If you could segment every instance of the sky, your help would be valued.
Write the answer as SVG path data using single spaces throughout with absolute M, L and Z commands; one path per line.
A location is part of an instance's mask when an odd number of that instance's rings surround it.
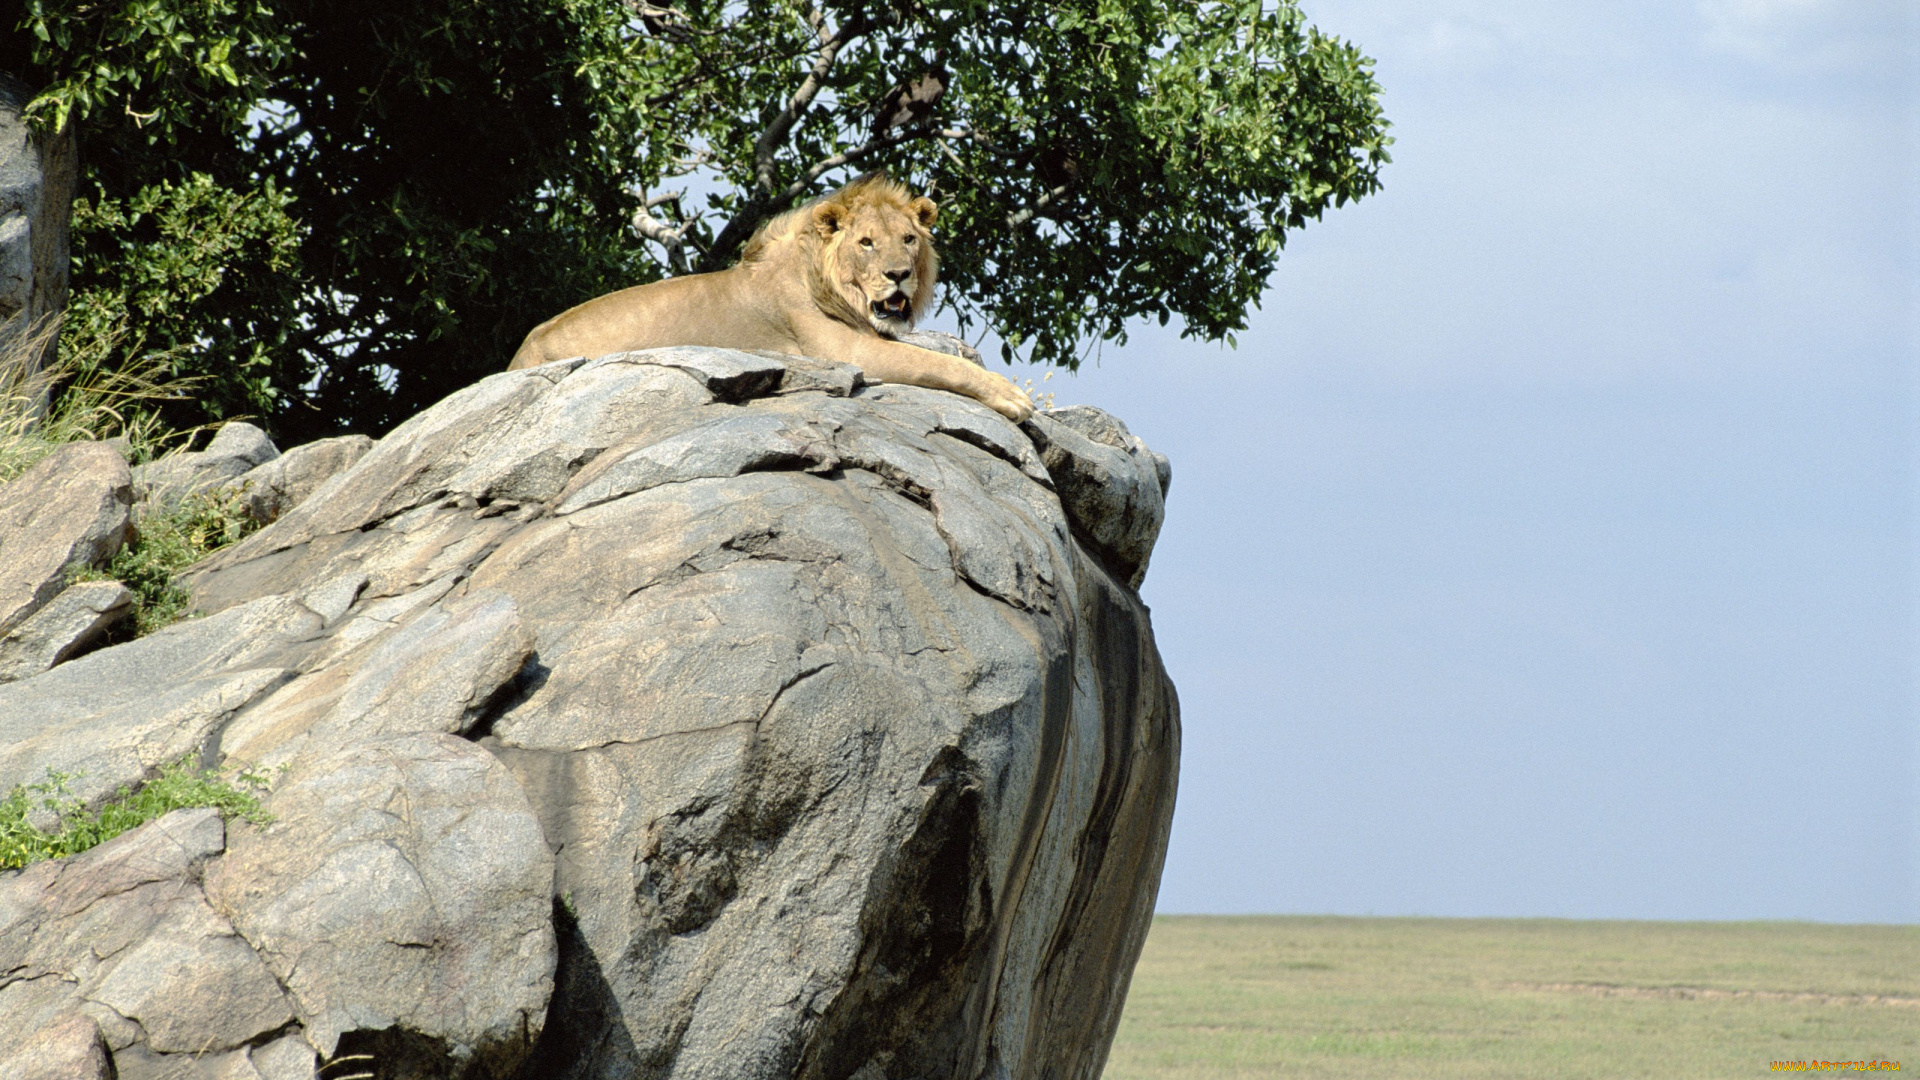
M 1572 5 L 1516 0 L 1305 0 L 1309 20 L 1373 55 L 1397 141 L 1383 191 L 1297 233 L 1236 351 L 1147 326 L 1077 374 L 1043 383 L 1059 402 L 1106 407 L 1175 463 L 1167 520 L 1143 592 L 1183 707 L 1182 782 L 1159 905 L 1163 912 L 1920 922 L 1920 555 L 1915 554 L 1920 308 L 1920 7 L 1907 0 L 1713 0 Z

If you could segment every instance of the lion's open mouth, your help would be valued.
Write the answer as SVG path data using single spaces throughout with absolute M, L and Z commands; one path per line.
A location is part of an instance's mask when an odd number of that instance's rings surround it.
M 883 300 L 873 300 L 870 305 L 873 316 L 885 319 L 907 319 L 909 314 L 910 298 L 903 292 L 897 291 Z

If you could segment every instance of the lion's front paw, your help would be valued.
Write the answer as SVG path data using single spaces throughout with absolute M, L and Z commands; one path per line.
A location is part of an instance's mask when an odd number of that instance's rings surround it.
M 1015 423 L 1023 422 L 1034 413 L 1034 405 L 1028 394 L 1010 380 L 996 374 L 988 373 L 992 376 L 990 384 L 980 396 L 981 401 Z

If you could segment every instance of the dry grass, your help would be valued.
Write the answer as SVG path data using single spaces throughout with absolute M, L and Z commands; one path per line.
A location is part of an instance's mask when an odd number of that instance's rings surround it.
M 175 377 L 168 356 L 155 354 L 115 370 L 104 365 L 116 346 L 112 337 L 62 342 L 56 358 L 43 369 L 34 363 L 48 341 L 58 333 L 58 322 L 49 320 L 28 332 L 12 336 L 0 350 L 0 483 L 13 478 L 65 443 L 125 437 L 135 462 L 146 461 L 190 439 L 195 431 L 173 431 L 162 422 L 155 408 L 161 402 L 187 399 L 200 379 Z
M 1749 923 L 1665 923 L 1292 917 L 1161 917 L 1150 934 L 1105 1075 L 1106 1080 L 1251 1080 L 1277 1077 L 1568 1080 L 1602 1077 L 1717 1078 L 1767 1075 L 1776 1060 L 1899 1061 L 1908 1070 L 1920 1068 L 1920 927 Z
M 1051 410 L 1057 407 L 1055 400 L 1055 392 L 1043 389 L 1028 377 L 1022 385 L 1022 389 L 1027 393 L 1037 409 L 1043 411 Z M 1055 372 L 1051 371 L 1046 372 L 1040 381 L 1042 385 L 1050 380 Z

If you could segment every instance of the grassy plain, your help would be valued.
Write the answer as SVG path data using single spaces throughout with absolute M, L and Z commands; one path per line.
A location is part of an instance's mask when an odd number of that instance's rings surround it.
M 1264 1080 L 1270 1078 L 1593 1080 L 1600 1078 L 1728 1078 L 1772 1075 L 1772 1061 L 1897 1061 L 1908 1075 L 1920 1073 L 1920 927 L 1752 923 L 1692 923 L 1301 917 L 1156 917 L 1137 971 L 1103 1080 Z

